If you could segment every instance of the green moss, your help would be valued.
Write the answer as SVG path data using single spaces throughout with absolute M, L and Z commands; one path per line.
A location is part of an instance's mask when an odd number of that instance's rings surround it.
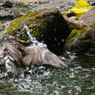
M 47 16 L 43 16 L 43 14 L 50 12 L 49 10 L 42 10 L 42 11 L 30 13 L 15 20 L 11 22 L 9 26 L 6 30 L 6 34 L 13 34 L 17 35 L 20 39 L 27 40 L 28 38 L 26 35 L 26 31 L 23 30 L 24 31 L 21 31 L 23 28 L 24 25 L 27 25 L 30 30 L 31 34 L 37 38 L 38 37 L 44 32 L 42 31 L 46 31 L 44 30 L 48 28 L 46 28 L 48 24 L 49 21 L 50 23 L 51 19 L 50 21 L 51 17 L 46 15 Z
M 40 20 L 35 18 L 37 16 L 41 15 L 48 10 L 44 10 L 42 11 L 30 13 L 24 16 L 20 17 L 17 19 L 11 22 L 8 28 L 6 30 L 8 35 L 9 34 L 10 34 L 14 32 L 15 31 L 20 30 L 23 25 L 37 24 L 41 24 L 42 22 L 46 20 L 47 19 L 43 19 L 41 18 Z
M 90 27 L 89 26 L 85 26 L 85 27 L 79 30 L 75 29 L 73 29 L 68 38 L 69 42 L 71 42 L 77 38 L 81 37 L 82 35 L 82 37 L 86 39 L 90 39 L 91 37 L 91 31 L 92 31 Z M 84 36 L 85 37 L 83 37 L 83 36 Z
M 80 29 L 77 35 L 77 37 L 80 37 L 86 30 L 85 29 L 81 29 L 81 31 Z
M 36 37 L 38 37 L 43 31 L 42 30 L 38 28 L 34 28 L 32 31 L 32 29 L 29 31 L 33 32 L 31 34 Z
M 95 24 L 89 26 L 94 29 L 95 29 Z
M 88 39 L 86 40 L 82 40 L 81 42 L 82 44 L 85 43 L 95 44 L 95 39 Z
M 78 30 L 74 29 L 73 29 L 68 38 L 70 39 L 70 41 L 74 40 L 76 38 Z

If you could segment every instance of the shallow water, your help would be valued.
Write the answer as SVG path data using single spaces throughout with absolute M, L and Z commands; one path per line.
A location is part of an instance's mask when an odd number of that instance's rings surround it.
M 31 73 L 26 73 L 21 75 L 17 77 L 11 76 L 7 76 L 7 74 L 3 72 L 0 73 L 0 94 L 3 95 L 37 95 L 95 95 L 95 61 L 94 57 L 90 57 L 84 56 L 86 57 L 80 57 L 76 58 L 72 61 L 68 61 L 64 62 L 68 65 L 68 68 L 64 70 L 65 69 L 59 69 L 51 67 L 39 66 L 41 67 L 33 67 L 32 70 L 28 71 Z
M 74 60 L 66 59 L 68 60 L 64 62 L 68 65 L 68 68 L 66 69 L 59 69 L 51 67 L 39 66 L 41 67 L 32 67 L 32 69 L 28 72 L 19 76 L 7 75 L 6 71 L 1 67 L 0 68 L 0 95 L 95 95 L 95 58 L 93 57 L 83 56 L 79 57 L 75 57 L 75 59 L 72 55 L 71 58 Z M 27 13 L 28 7 L 27 9 L 22 7 L 19 8 L 20 12 L 23 14 Z M 35 6 L 31 4 L 30 8 L 37 6 L 37 3 Z M 3 20 L 5 23 L 6 19 L 5 18 L 5 21 Z

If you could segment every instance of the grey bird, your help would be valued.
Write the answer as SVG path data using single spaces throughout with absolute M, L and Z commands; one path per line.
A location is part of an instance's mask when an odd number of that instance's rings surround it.
M 4 65 L 8 71 L 10 71 L 14 73 L 15 74 L 16 74 L 20 71 L 20 67 L 31 67 L 33 65 L 37 65 L 42 64 L 40 65 L 47 64 L 52 65 L 52 66 L 61 68 L 63 65 L 63 67 L 67 67 L 67 65 L 56 55 L 50 51 L 48 49 L 46 44 L 41 43 L 35 39 L 35 38 L 31 36 L 30 32 L 27 26 L 25 26 L 25 28 L 27 31 L 27 33 L 32 43 L 33 44 L 31 44 L 28 46 L 24 46 L 17 42 L 15 37 L 8 35 L 9 36 L 4 36 L 0 44 L 1 44 L 0 47 L 0 63 Z
M 26 26 L 23 27 L 26 29 L 26 30 L 31 42 L 33 43 L 29 46 L 27 47 L 25 47 L 26 56 L 23 58 L 23 63 L 27 66 L 29 66 L 31 63 L 31 65 L 40 64 L 47 64 L 51 65 L 55 67 L 63 67 L 61 66 L 66 67 L 68 66 L 56 55 L 50 51 L 48 50 L 47 45 L 42 43 L 38 41 L 37 41 L 35 37 L 32 37 L 31 33 L 30 35 L 30 31 L 28 27 Z
M 67 67 L 67 66 L 60 58 L 50 51 L 48 50 L 46 45 L 42 43 L 38 43 L 37 45 L 33 44 L 35 45 L 31 45 L 25 48 L 25 51 L 27 55 L 23 58 L 23 62 L 26 66 L 33 65 L 45 64 L 52 65 L 52 66 L 61 68 L 63 65 L 63 67 Z
M 19 73 L 17 72 L 20 66 L 21 66 L 21 62 L 23 58 L 24 54 L 23 56 L 22 50 L 24 53 L 24 47 L 22 45 L 15 41 L 16 40 L 14 36 L 7 35 L 9 36 L 4 36 L 1 41 L 0 46 L 0 64 L 4 65 L 6 68 L 8 72 L 13 72 L 11 73 L 15 74 Z

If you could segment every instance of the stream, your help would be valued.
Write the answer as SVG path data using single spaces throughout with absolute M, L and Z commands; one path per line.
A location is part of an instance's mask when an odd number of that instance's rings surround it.
M 64 70 L 51 67 L 42 66 L 38 67 L 32 67 L 32 68 L 27 74 L 27 72 L 18 76 L 7 75 L 4 71 L 0 71 L 0 95 L 95 95 L 95 64 L 95 58 L 93 57 L 83 56 L 81 57 L 77 57 L 72 60 L 66 61 L 65 62 L 68 66 L 68 68 Z
M 64 62 L 69 66 L 65 69 L 60 69 L 48 66 L 33 67 L 27 72 L 18 76 L 15 76 L 11 74 L 8 75 L 3 67 L 0 66 L 0 95 L 95 95 L 95 57 L 91 56 L 76 56 L 70 55 L 70 58 L 66 58 L 66 59 Z M 18 9 L 20 10 L 23 14 L 29 9 L 25 6 Z M 3 19 L 3 21 L 1 17 L 0 21 L 3 22 L 7 22 L 11 20 L 12 19 Z M 34 5 L 30 4 L 30 6 L 29 8 L 38 6 L 38 4 L 36 2 Z M 0 31 L 4 29 L 2 28 L 1 28 Z M 62 57 L 65 55 L 61 56 Z

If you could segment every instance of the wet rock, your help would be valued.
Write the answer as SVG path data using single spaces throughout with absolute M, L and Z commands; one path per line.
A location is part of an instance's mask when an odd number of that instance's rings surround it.
M 30 3 L 30 2 L 33 3 L 38 3 L 38 6 L 37 7 L 32 9 L 33 10 L 37 10 L 48 9 L 57 8 L 61 11 L 64 11 L 65 9 L 65 11 L 69 8 L 73 7 L 74 3 L 78 0 L 1 0 L 0 2 L 3 2 L 8 1 L 15 4 L 21 4 L 22 3 L 26 5 Z M 28 6 L 27 5 L 27 7 L 28 7 Z
M 80 22 L 82 23 L 78 23 L 76 24 L 80 27 L 78 28 L 73 29 L 69 36 L 67 40 L 66 45 L 65 47 L 69 50 L 76 53 L 76 54 L 80 55 L 84 54 L 82 55 L 86 54 L 84 55 L 95 55 L 95 19 L 94 21 L 95 15 L 95 10 L 91 10 L 91 11 L 85 13 L 79 20 L 79 22 Z
M 1 20 L 5 21 L 4 20 L 6 21 L 4 22 L 12 20 L 25 14 L 26 13 L 30 11 L 27 11 L 31 9 L 22 4 L 21 5 L 19 4 L 14 4 L 10 2 L 6 1 L 5 3 L 0 3 L 0 20 L 3 21 Z
M 42 5 L 39 6 L 34 9 L 37 10 L 47 9 L 51 9 L 56 8 L 60 10 L 58 11 L 65 11 L 70 8 L 73 7 L 73 6 L 76 1 L 77 0 L 51 0 L 49 3 Z
M 87 2 L 94 6 L 95 6 L 95 0 L 86 0 Z
M 17 35 L 20 39 L 27 40 L 28 40 L 28 38 L 26 34 L 26 31 L 23 30 L 24 25 L 27 25 L 31 32 L 31 34 L 37 38 L 37 40 L 42 41 L 44 41 L 47 45 L 50 51 L 51 50 L 53 52 L 58 54 L 59 53 L 63 53 L 60 51 L 63 51 L 63 47 L 65 42 L 66 37 L 67 38 L 69 31 L 68 32 L 68 27 L 64 19 L 59 11 L 55 9 L 56 10 L 42 10 L 38 12 L 36 12 L 30 13 L 15 20 L 11 22 L 7 29 L 6 28 L 6 33 L 9 34 L 16 34 L 16 37 Z
M 94 17 L 95 13 L 95 10 L 91 10 L 87 12 L 79 19 L 79 21 L 83 21 L 84 22 L 80 24 L 84 25 L 91 25 L 95 24 L 95 18 L 94 20 L 95 16 Z
M 23 3 L 36 2 L 49 2 L 49 0 L 1 0 L 0 2 L 6 2 L 7 1 L 13 3 Z
M 13 17 L 14 16 L 11 10 L 10 9 L 6 9 L 0 8 L 0 18 Z
M 11 8 L 13 5 L 14 4 L 8 1 L 4 2 L 6 3 L 1 3 L 1 7 L 2 6 L 6 8 Z

